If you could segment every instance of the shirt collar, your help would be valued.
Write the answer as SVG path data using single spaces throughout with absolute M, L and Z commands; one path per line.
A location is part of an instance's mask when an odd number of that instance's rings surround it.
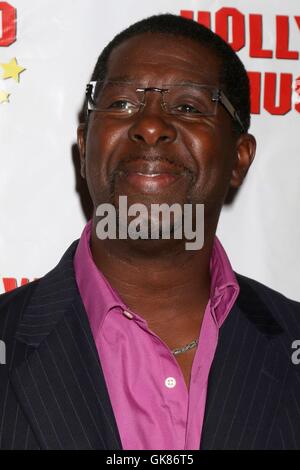
M 94 337 L 101 327 L 108 312 L 114 308 L 119 308 L 123 311 L 129 310 L 118 294 L 113 288 L 103 274 L 94 263 L 90 247 L 90 241 L 92 225 L 92 220 L 90 220 L 85 227 L 82 233 L 74 258 L 74 266 L 77 285 L 86 310 Z M 217 237 L 215 237 L 210 262 L 211 285 L 210 298 L 211 309 L 219 329 L 226 318 L 239 293 L 239 286 L 225 251 Z
M 240 288 L 228 257 L 219 239 L 215 236 L 210 262 L 211 286 L 210 296 L 212 309 L 214 312 L 219 329 L 220 328 L 230 311 L 239 293 Z
M 86 225 L 82 233 L 74 258 L 74 266 L 77 285 L 87 313 L 93 334 L 94 336 L 102 325 L 106 315 L 112 309 L 118 307 L 124 310 L 128 309 L 124 303 L 103 274 L 97 267 L 93 259 L 90 247 L 90 243 L 92 224 L 92 219 Z

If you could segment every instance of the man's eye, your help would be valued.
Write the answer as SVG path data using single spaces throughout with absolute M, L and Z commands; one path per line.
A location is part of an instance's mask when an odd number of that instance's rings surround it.
M 181 105 L 175 107 L 177 108 L 175 108 L 177 112 L 185 114 L 201 114 L 202 112 L 201 110 L 192 105 L 188 104 L 183 104 Z
M 136 105 L 133 103 L 127 100 L 119 100 L 112 102 L 109 107 L 110 108 L 122 110 L 132 110 L 136 108 Z

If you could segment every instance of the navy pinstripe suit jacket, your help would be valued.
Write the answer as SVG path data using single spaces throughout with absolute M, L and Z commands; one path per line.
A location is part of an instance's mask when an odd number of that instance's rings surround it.
M 94 341 L 76 283 L 73 267 L 73 257 L 78 241 L 70 246 L 57 266 L 44 277 L 32 283 L 0 296 L 0 339 L 6 343 L 6 364 L 0 365 L 0 449 L 122 449 L 121 442 Z M 206 410 L 200 449 L 300 449 L 300 365 L 294 365 L 291 359 L 293 351 L 291 347 L 293 341 L 300 338 L 300 303 L 294 302 L 257 282 L 237 274 L 241 290 L 237 300 L 221 329 L 219 341 L 209 378 Z

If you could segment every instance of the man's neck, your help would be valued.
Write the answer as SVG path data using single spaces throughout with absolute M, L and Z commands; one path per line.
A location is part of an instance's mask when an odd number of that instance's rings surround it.
M 160 246 L 158 241 L 144 240 L 139 241 L 99 240 L 96 236 L 95 230 L 93 228 L 91 240 L 91 249 L 94 261 L 98 267 L 129 308 L 143 317 L 150 324 L 159 324 L 163 323 L 167 325 L 169 321 L 180 323 L 189 316 L 193 318 L 199 312 L 204 310 L 210 295 L 210 261 L 214 238 L 214 233 L 210 236 L 206 236 L 203 248 L 197 251 L 188 251 L 184 249 L 184 245 L 170 240 L 163 240 Z M 147 243 L 154 243 L 152 248 Z

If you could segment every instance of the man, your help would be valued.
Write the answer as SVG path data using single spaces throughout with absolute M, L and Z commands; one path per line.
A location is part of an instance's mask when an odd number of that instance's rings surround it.
M 1 337 L 6 345 L 7 364 L 1 367 L 0 424 L 1 448 L 21 449 L 287 449 L 300 447 L 300 369 L 292 361 L 292 343 L 300 337 L 300 305 L 255 281 L 234 273 L 224 250 L 215 235 L 221 209 L 230 187 L 239 188 L 255 156 L 255 139 L 248 131 L 250 120 L 249 85 L 246 72 L 238 57 L 224 41 L 207 29 L 192 21 L 171 15 L 158 15 L 134 24 L 114 38 L 101 54 L 87 89 L 86 120 L 78 129 L 82 176 L 86 179 L 95 210 L 80 239 L 71 245 L 56 268 L 41 279 L 2 296 L 0 302 Z M 161 225 L 158 237 L 100 238 L 98 208 L 110 203 L 120 215 L 120 199 L 125 196 L 129 207 L 138 203 L 149 209 L 154 204 L 204 205 L 204 246 L 199 250 L 186 250 L 186 238 L 175 238 L 175 217 L 170 221 L 172 237 L 164 238 Z M 118 218 L 118 227 L 125 222 Z

